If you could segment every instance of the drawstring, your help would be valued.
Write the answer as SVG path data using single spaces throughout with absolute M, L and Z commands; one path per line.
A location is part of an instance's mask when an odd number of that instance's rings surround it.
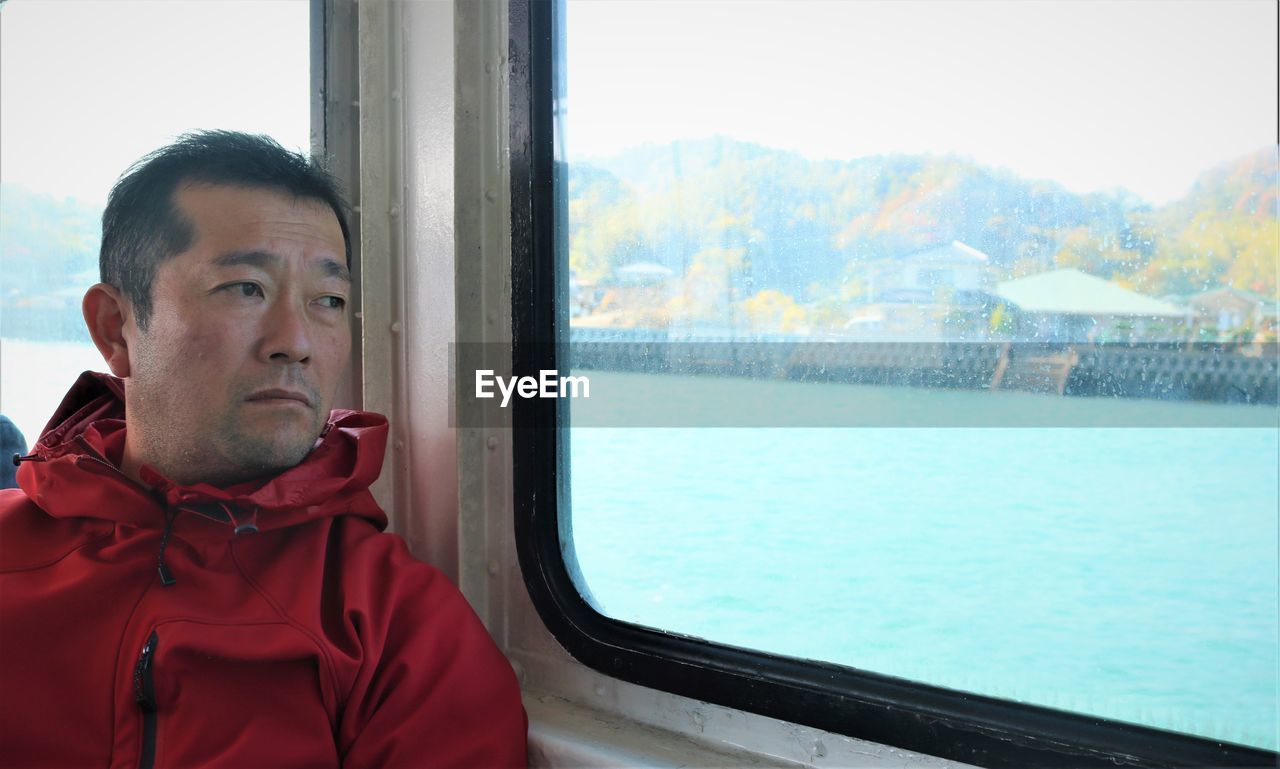
M 195 508 L 188 510 L 208 518 L 233 525 L 234 535 L 252 534 L 258 533 L 257 517 L 258 511 L 256 507 L 249 510 L 247 515 L 237 515 L 234 507 L 222 501 L 214 501 L 221 509 L 222 515 L 213 515 Z M 162 586 L 169 587 L 177 583 L 164 558 L 165 552 L 178 512 L 183 508 L 176 505 L 176 499 L 170 497 L 169 504 L 175 506 L 166 508 L 165 521 L 157 557 L 157 570 Z M 46 461 L 45 457 L 32 453 L 25 455 L 16 452 L 12 456 L 12 462 L 16 467 L 25 461 Z M 83 435 L 77 438 L 99 461 L 106 462 L 84 440 Z M 150 470 L 144 466 L 143 472 Z
M 158 556 L 158 571 L 162 586 L 167 587 L 176 584 L 176 580 L 167 566 L 164 560 L 164 554 L 171 531 L 173 523 L 176 518 L 177 511 L 175 508 L 172 513 L 166 512 L 165 516 L 166 520 L 160 544 Z
M 158 554 L 158 571 L 162 586 L 167 587 L 176 584 L 176 580 L 164 559 L 165 550 L 177 515 L 180 511 L 191 512 L 224 523 L 229 523 L 233 526 L 235 535 L 258 533 L 259 529 L 256 522 L 258 509 L 254 508 L 245 516 L 238 516 L 233 506 L 221 501 L 212 501 L 221 511 L 221 515 L 215 515 L 216 508 L 212 510 L 189 506 L 175 506 L 166 509 L 164 526 Z
M 258 533 L 259 529 L 256 522 L 258 510 L 254 508 L 244 517 L 237 516 L 233 508 L 225 503 L 220 503 L 234 527 L 234 534 L 239 535 L 251 533 Z

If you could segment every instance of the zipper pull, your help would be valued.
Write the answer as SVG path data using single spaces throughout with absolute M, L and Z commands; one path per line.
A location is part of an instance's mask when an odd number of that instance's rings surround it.
M 136 701 L 143 710 L 149 712 L 156 712 L 157 704 L 155 700 L 154 683 L 152 675 L 152 660 L 158 641 L 158 632 L 153 631 L 143 647 L 135 668 L 133 680 Z

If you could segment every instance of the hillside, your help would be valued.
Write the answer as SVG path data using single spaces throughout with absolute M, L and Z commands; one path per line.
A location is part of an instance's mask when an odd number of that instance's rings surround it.
M 0 186 L 0 296 L 7 307 L 55 294 L 62 290 L 83 290 L 96 281 L 98 246 L 100 238 L 100 209 L 69 198 L 61 200 L 8 184 Z M 86 283 L 85 272 L 94 274 Z
M 897 258 L 933 245 L 960 240 L 988 254 L 1001 276 L 1017 276 L 1071 266 L 1155 295 L 1193 292 L 1224 284 L 1276 296 L 1276 150 L 1271 146 L 1204 173 L 1185 198 L 1156 209 L 1125 190 L 1079 195 L 1051 181 L 1029 180 L 954 156 L 885 155 L 846 162 L 810 161 L 796 154 L 717 137 L 707 140 L 638 147 L 619 156 L 569 167 L 570 264 L 584 281 L 609 281 L 617 267 L 638 261 L 657 262 L 682 275 L 700 263 L 732 264 L 749 290 L 775 289 L 809 302 L 848 292 L 846 284 L 861 266 Z

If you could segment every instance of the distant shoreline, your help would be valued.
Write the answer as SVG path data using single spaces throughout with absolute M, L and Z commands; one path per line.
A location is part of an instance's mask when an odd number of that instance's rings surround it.
M 1277 377 L 1277 343 L 1242 345 L 1211 343 L 1094 343 L 990 341 L 908 342 L 823 341 L 792 337 L 742 339 L 673 337 L 658 329 L 570 329 L 570 361 L 573 368 L 644 373 L 706 374 L 813 382 L 828 382 L 968 390 L 1000 389 L 1095 397 L 1134 398 L 1221 403 L 1275 405 L 1280 382 Z

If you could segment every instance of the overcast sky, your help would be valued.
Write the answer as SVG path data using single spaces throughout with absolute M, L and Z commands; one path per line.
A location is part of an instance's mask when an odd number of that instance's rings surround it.
M 1277 141 L 1277 4 L 1271 0 L 1182 0 L 958 2 L 827 0 L 812 2 L 620 0 L 570 2 L 567 20 L 567 145 L 570 158 L 606 155 L 636 143 L 721 134 L 799 152 L 813 158 L 845 159 L 886 152 L 957 153 L 1084 191 L 1124 186 L 1159 204 L 1182 194 L 1201 170 Z
M 115 179 L 131 162 L 188 129 L 229 128 L 270 134 L 289 148 L 309 150 L 309 12 L 306 0 L 194 0 L 130 2 L 90 0 L 10 0 L 0 7 L 0 180 L 60 196 L 72 196 L 101 205 Z
M 1277 141 L 1276 4 L 1270 0 L 937 2 L 684 0 L 570 0 L 568 16 L 568 147 L 571 160 L 610 154 L 636 144 L 719 134 L 801 152 L 808 157 L 845 159 L 886 152 L 958 153 L 1032 177 L 1054 179 L 1079 192 L 1125 186 L 1156 204 L 1180 196 L 1199 171 Z M 189 128 L 224 127 L 270 133 L 291 148 L 309 145 L 308 4 L 305 0 L 126 2 L 9 0 L 0 12 L 0 180 L 99 203 L 119 173 L 139 156 Z

